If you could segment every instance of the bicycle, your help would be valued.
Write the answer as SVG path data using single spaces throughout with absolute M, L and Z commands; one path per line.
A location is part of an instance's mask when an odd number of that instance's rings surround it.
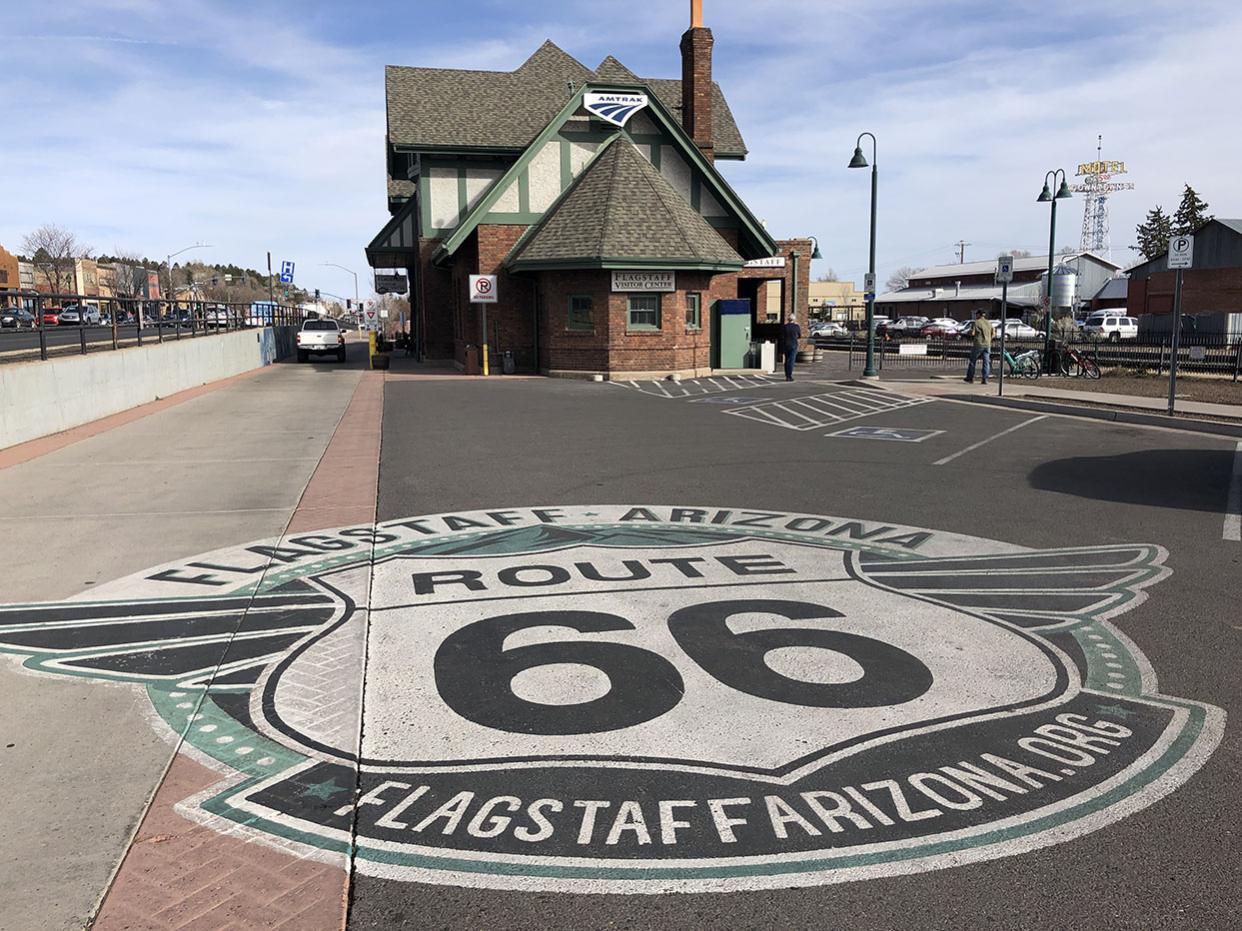
M 1101 373 L 1098 364 L 1091 358 L 1079 352 L 1069 345 L 1065 345 L 1058 348 L 1059 363 L 1062 376 L 1085 377 L 1091 379 L 1100 379 Z
M 1003 361 L 1007 368 L 1007 374 L 1018 377 L 1035 378 L 1040 377 L 1042 368 L 1040 351 L 1036 349 L 1031 349 L 1014 356 L 1006 348 Z

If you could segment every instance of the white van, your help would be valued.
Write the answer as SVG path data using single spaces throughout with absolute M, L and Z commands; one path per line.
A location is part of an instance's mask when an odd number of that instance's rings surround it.
M 1123 340 L 1138 339 L 1138 327 L 1135 319 L 1124 315 L 1105 312 L 1095 312 L 1088 318 L 1083 328 L 1084 336 L 1090 339 L 1117 342 Z

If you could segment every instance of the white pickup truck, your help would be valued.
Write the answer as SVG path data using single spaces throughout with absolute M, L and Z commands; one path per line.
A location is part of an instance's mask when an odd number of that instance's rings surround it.
M 296 336 L 297 358 L 298 362 L 307 362 L 311 354 L 335 354 L 337 361 L 344 362 L 346 358 L 345 334 L 339 327 L 335 320 L 320 318 L 305 321 Z

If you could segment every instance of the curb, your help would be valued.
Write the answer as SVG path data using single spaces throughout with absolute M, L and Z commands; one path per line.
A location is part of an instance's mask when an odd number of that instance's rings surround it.
M 1242 425 L 1181 418 L 1135 411 L 1106 408 L 1093 408 L 1070 404 L 968 395 L 952 395 L 945 399 L 987 405 L 1121 423 L 1168 428 L 1200 433 L 1242 438 Z

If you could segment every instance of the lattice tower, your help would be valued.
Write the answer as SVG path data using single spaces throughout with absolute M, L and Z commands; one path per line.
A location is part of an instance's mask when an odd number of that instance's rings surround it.
M 1070 186 L 1072 191 L 1085 194 L 1083 222 L 1080 243 L 1080 251 L 1089 251 L 1111 262 L 1111 250 L 1108 206 L 1109 196 L 1118 191 L 1135 189 L 1134 183 L 1113 181 L 1114 177 L 1128 173 L 1124 161 L 1102 160 L 1102 135 L 1097 138 L 1097 160 L 1078 165 L 1077 176 L 1083 180 Z

